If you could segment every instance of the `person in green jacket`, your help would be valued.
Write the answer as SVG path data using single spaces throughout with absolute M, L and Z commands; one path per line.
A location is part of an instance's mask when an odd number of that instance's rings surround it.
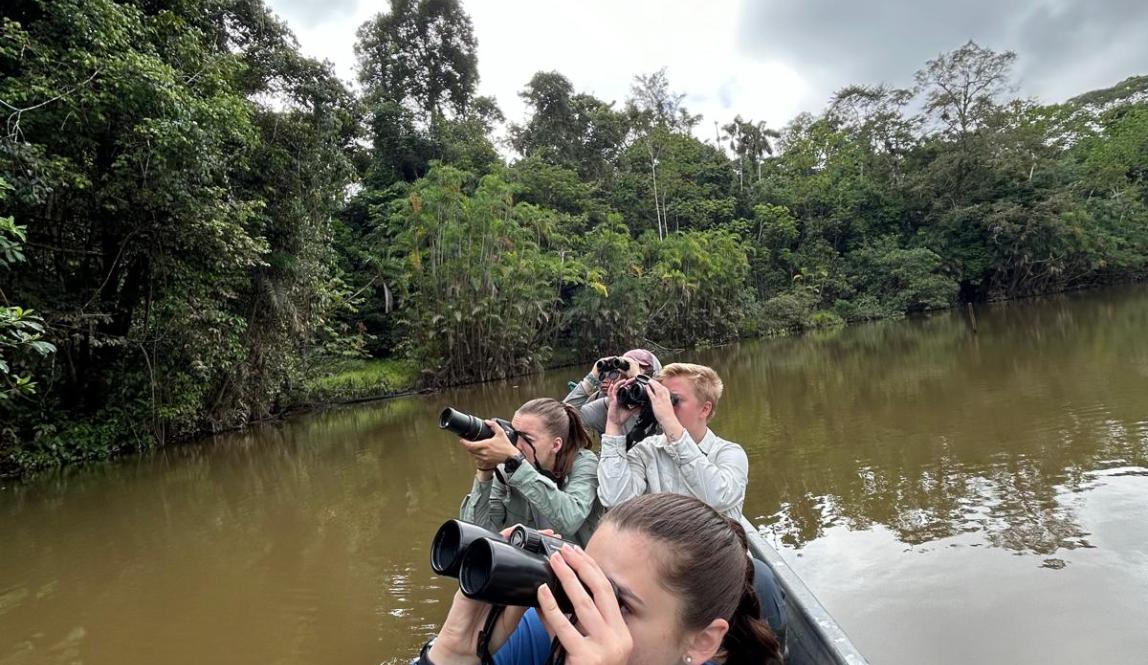
M 473 458 L 477 470 L 472 490 L 463 500 L 459 518 L 495 531 L 518 523 L 538 529 L 551 529 L 569 542 L 584 546 L 596 527 L 603 511 L 597 496 L 598 478 L 598 457 L 591 451 L 592 441 L 583 424 L 577 408 L 549 398 L 538 398 L 525 403 L 515 413 L 511 423 L 518 436 L 516 445 L 494 421 L 486 422 L 495 434 L 492 438 L 472 442 L 460 438 L 460 443 Z

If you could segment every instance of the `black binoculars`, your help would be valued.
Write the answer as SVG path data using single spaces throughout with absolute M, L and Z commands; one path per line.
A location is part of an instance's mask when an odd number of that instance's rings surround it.
M 633 382 L 626 385 L 619 389 L 617 394 L 618 404 L 623 408 L 629 409 L 634 408 L 647 408 L 651 407 L 649 395 L 646 388 L 651 379 L 645 375 L 640 375 L 635 378 Z M 680 399 L 675 395 L 671 395 L 671 403 L 676 406 Z
M 622 357 L 611 357 L 598 360 L 595 366 L 600 379 L 612 372 L 628 372 L 630 368 L 630 360 Z
M 439 428 L 448 430 L 469 441 L 476 441 L 488 439 L 494 436 L 494 432 L 486 424 L 482 419 L 448 407 L 441 412 L 439 418 Z M 510 422 L 499 418 L 492 419 L 502 428 L 512 443 L 516 442 L 518 435 Z
M 516 526 L 507 539 L 476 525 L 452 519 L 442 525 L 431 542 L 431 568 L 439 575 L 458 578 L 461 592 L 469 598 L 495 605 L 538 607 L 537 590 L 540 585 L 547 584 L 563 612 L 572 613 L 573 608 L 558 579 L 550 567 L 548 557 L 563 546 L 563 541 L 521 525 Z

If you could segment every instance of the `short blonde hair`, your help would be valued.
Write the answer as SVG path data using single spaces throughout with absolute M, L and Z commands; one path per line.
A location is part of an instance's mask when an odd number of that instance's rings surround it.
M 722 380 L 715 370 L 707 366 L 690 363 L 672 363 L 663 367 L 658 376 L 658 380 L 676 377 L 684 377 L 690 381 L 698 398 L 704 402 L 709 401 L 712 405 L 710 417 L 716 412 L 717 406 L 723 392 L 724 385 Z

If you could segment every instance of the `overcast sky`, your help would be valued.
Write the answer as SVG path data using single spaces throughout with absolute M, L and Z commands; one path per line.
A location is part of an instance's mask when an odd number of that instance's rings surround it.
M 1115 83 L 1133 74 L 1148 74 L 1148 0 L 742 0 L 588 0 L 557 2 L 546 0 L 462 0 L 472 19 L 478 41 L 480 93 L 494 96 L 510 121 L 520 121 L 524 112 L 517 93 L 536 70 L 556 70 L 570 78 L 578 91 L 588 91 L 605 100 L 625 101 L 633 75 L 667 67 L 672 88 L 687 95 L 687 107 L 706 116 L 698 132 L 703 138 L 711 136 L 714 120 L 725 123 L 736 114 L 780 127 L 801 111 L 820 111 L 834 90 L 851 83 L 909 84 L 913 73 L 928 59 L 974 38 L 981 46 L 1018 52 L 1016 72 L 1020 94 L 1051 102 Z M 353 44 L 357 27 L 390 4 L 385 0 L 267 0 L 275 12 L 288 22 L 306 54 L 333 62 L 342 78 L 354 78 Z

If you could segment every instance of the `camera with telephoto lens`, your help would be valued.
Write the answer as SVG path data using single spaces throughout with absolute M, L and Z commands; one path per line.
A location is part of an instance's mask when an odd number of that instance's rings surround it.
M 639 375 L 630 383 L 618 389 L 617 397 L 619 406 L 626 409 L 639 408 L 651 408 L 650 397 L 647 391 L 647 387 L 651 380 L 647 375 Z M 671 395 L 671 403 L 676 406 L 680 399 L 675 395 Z
M 442 525 L 431 542 L 431 568 L 439 575 L 457 578 L 462 592 L 466 597 L 493 605 L 538 607 L 537 590 L 540 585 L 547 584 L 564 613 L 571 613 L 573 608 L 548 560 L 549 556 L 562 548 L 564 541 L 521 525 L 516 526 L 507 539 L 476 525 L 451 519 Z
M 448 407 L 443 410 L 439 417 L 439 428 L 448 430 L 469 441 L 476 441 L 488 439 L 494 436 L 494 432 L 482 419 Z M 500 426 L 512 443 L 517 441 L 518 434 L 509 421 L 495 417 L 493 421 Z
M 595 366 L 600 380 L 607 377 L 606 376 L 612 373 L 624 373 L 630 371 L 630 360 L 622 357 L 611 357 L 598 360 Z

